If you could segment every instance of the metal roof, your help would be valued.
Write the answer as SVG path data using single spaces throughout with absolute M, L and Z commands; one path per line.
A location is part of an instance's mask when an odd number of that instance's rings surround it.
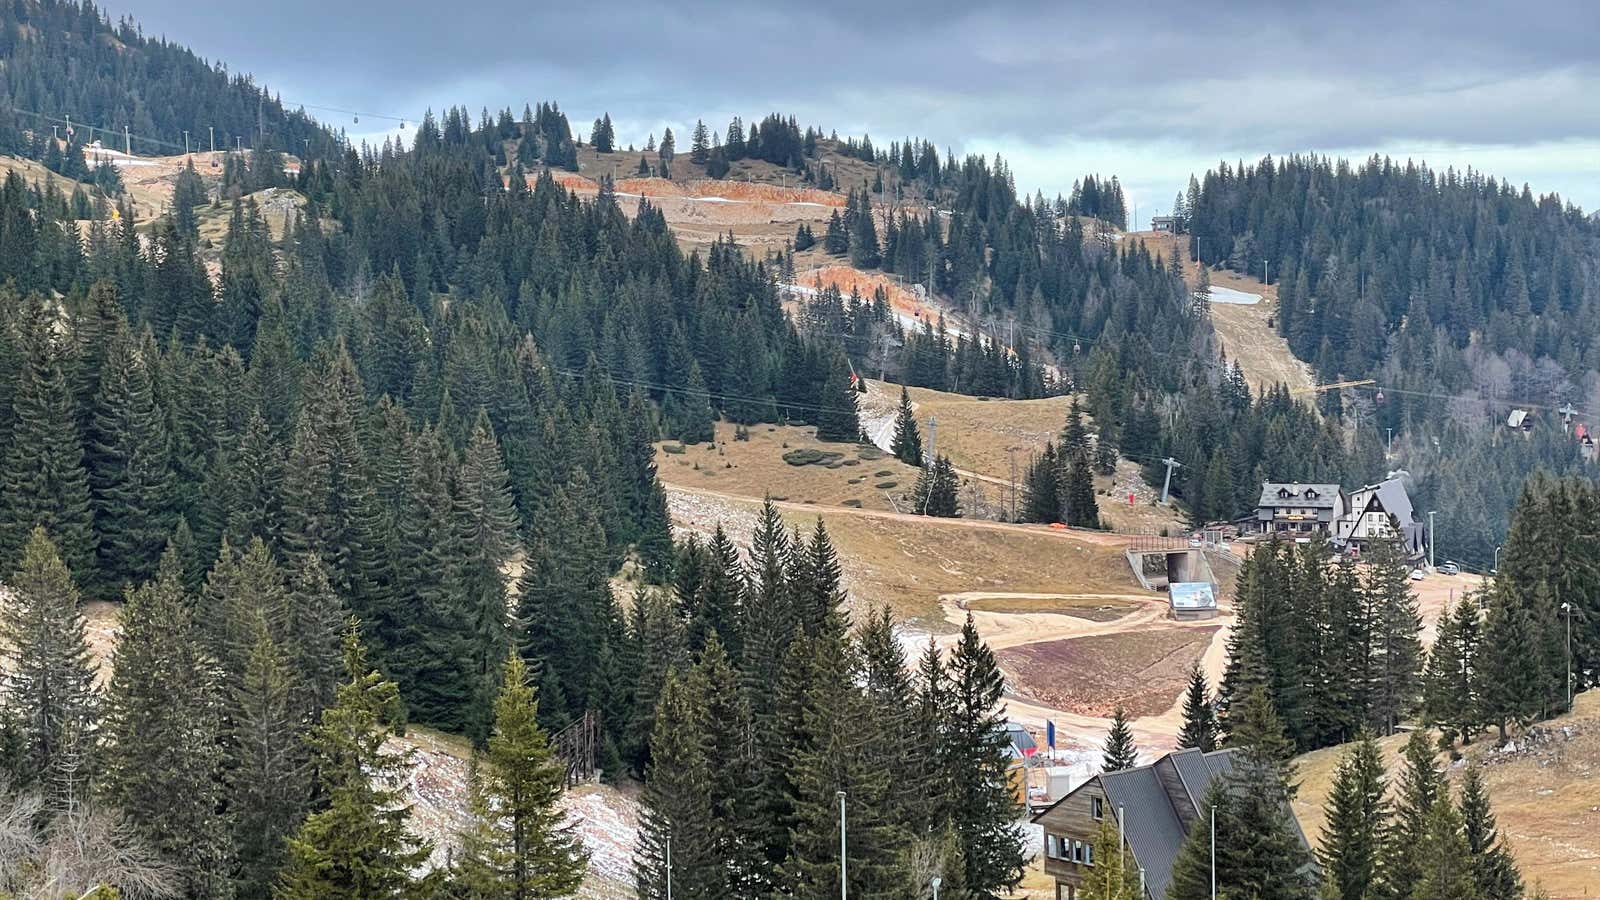
M 1162 900 L 1170 882 L 1172 865 L 1185 837 L 1185 832 L 1171 801 L 1156 775 L 1152 765 L 1100 775 L 1099 780 L 1121 825 L 1129 848 L 1145 872 L 1146 887 L 1154 900 Z
M 1258 507 L 1290 506 L 1316 508 L 1334 508 L 1337 504 L 1341 488 L 1336 484 L 1309 484 L 1264 482 Z M 1307 497 L 1308 493 L 1315 495 Z

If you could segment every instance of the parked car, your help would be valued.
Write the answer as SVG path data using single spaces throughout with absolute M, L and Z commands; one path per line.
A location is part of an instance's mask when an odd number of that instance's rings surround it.
M 1457 575 L 1461 572 L 1459 565 L 1452 561 L 1447 561 L 1439 566 L 1437 570 L 1440 573 L 1446 575 Z
M 1410 573 L 1410 579 L 1413 581 L 1422 581 L 1424 578 L 1424 574 L 1421 569 L 1413 569 Z

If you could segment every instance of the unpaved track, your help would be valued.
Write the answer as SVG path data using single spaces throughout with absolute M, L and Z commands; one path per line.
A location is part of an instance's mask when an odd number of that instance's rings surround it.
M 1133 536 L 1097 531 L 1051 528 L 1047 526 L 998 522 L 989 520 L 932 517 L 884 510 L 773 500 L 773 505 L 781 510 L 884 519 L 933 528 L 958 528 L 1026 533 L 1035 536 L 1050 536 L 1078 542 L 1122 549 L 1132 546 L 1135 540 Z M 728 502 L 759 505 L 763 499 L 706 489 L 668 480 L 669 473 L 661 473 L 663 486 L 670 491 L 718 499 Z
M 1073 638 L 1113 635 L 1155 628 L 1219 626 L 1200 663 L 1215 691 L 1225 667 L 1227 642 L 1232 622 L 1231 610 L 1225 603 L 1218 618 L 1182 623 L 1168 618 L 1166 596 L 1158 593 L 1025 593 L 970 591 L 944 594 L 939 598 L 947 621 L 960 627 L 969 612 L 986 643 L 995 650 Z M 775 507 L 787 511 L 844 515 L 898 521 L 926 528 L 960 528 L 1056 536 L 1063 539 L 1117 548 L 1130 547 L 1134 540 L 1131 536 L 970 519 L 947 519 L 878 510 L 772 500 Z M 1109 719 L 1050 708 L 1009 694 L 1005 700 L 1008 718 L 1041 729 L 1047 720 L 1055 722 L 1060 745 L 1094 747 L 1102 742 L 1109 728 Z M 1013 613 L 969 609 L 972 602 L 986 599 L 1101 600 L 1136 603 L 1134 610 L 1111 621 L 1100 622 L 1059 612 Z M 1131 725 L 1137 742 L 1145 754 L 1174 747 L 1182 724 L 1182 693 L 1165 713 L 1135 719 Z M 760 499 L 667 482 L 669 490 L 742 504 L 760 504 Z M 942 649 L 950 647 L 958 637 L 956 633 L 933 637 Z
M 1157 627 L 1219 627 L 1202 657 L 1201 664 L 1215 690 L 1225 668 L 1227 643 L 1232 621 L 1231 613 L 1211 620 L 1175 621 L 1167 617 L 1167 602 L 1163 594 L 1115 594 L 1093 593 L 1057 594 L 984 592 L 949 593 L 940 597 L 947 620 L 960 625 L 969 612 L 988 646 L 996 650 L 1058 640 L 1119 634 Z M 1059 741 L 1093 746 L 1101 742 L 1109 728 L 1109 719 L 1044 706 L 1008 693 L 1006 700 L 1008 718 L 1042 729 L 1046 720 L 1055 721 Z M 1109 622 L 1097 622 L 1063 613 L 1007 613 L 969 609 L 972 602 L 986 599 L 1111 600 L 1137 603 L 1135 610 Z M 1132 725 L 1137 744 L 1145 751 L 1174 747 L 1182 725 L 1183 698 L 1181 693 L 1166 712 L 1133 720 Z M 959 638 L 955 634 L 935 639 L 946 648 Z

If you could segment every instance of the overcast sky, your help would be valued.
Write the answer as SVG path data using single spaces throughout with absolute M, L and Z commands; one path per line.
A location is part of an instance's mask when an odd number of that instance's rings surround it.
M 271 86 L 287 102 L 366 112 L 359 126 L 346 114 L 308 110 L 359 139 L 389 125 L 374 113 L 410 118 L 457 103 L 477 111 L 556 99 L 586 136 L 591 119 L 609 110 L 624 145 L 671 126 L 683 144 L 696 117 L 721 130 L 736 113 L 747 121 L 777 110 L 841 135 L 868 132 L 878 144 L 912 134 L 957 151 L 1004 155 L 1022 191 L 1066 192 L 1085 171 L 1120 176 L 1143 217 L 1166 208 L 1188 177 L 1219 161 L 1307 151 L 1360 157 L 1375 152 L 1476 169 L 1566 197 L 1590 210 L 1600 207 L 1600 0 L 1322 2 L 1304 10 L 1296 0 L 1189 0 L 1183 3 L 1019 2 L 996 4 L 854 0 L 622 3 L 419 3 L 414 0 L 280 0 L 274 3 L 195 3 L 190 0 L 108 0 L 111 15 L 132 13 L 148 35 L 164 35 Z

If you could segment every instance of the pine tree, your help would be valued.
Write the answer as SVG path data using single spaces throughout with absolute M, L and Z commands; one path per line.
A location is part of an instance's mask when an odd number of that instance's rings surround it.
M 1084 900 L 1143 900 L 1139 892 L 1140 872 L 1132 853 L 1124 853 L 1122 837 L 1111 818 L 1107 817 L 1101 823 L 1091 844 L 1093 865 L 1085 869 L 1086 873 L 1076 894 Z
M 221 755 L 218 684 L 192 617 L 193 601 L 185 594 L 177 554 L 170 549 L 162 555 L 155 578 L 129 593 L 120 618 L 121 636 L 114 657 L 104 725 L 107 737 L 105 791 L 112 804 L 128 815 L 139 833 L 157 851 L 175 863 L 186 896 L 219 897 L 230 894 L 224 867 L 227 832 L 219 815 Z
M 493 734 L 489 737 L 485 764 L 476 769 L 475 837 L 473 853 L 463 853 L 459 866 L 475 875 L 471 880 L 480 888 L 487 885 L 493 889 L 473 896 L 523 899 L 574 896 L 586 871 L 586 855 L 557 803 L 565 786 L 565 767 L 554 755 L 538 720 L 536 695 L 524 662 L 513 653 L 504 663 L 502 687 L 494 706 Z
M 342 673 L 342 629 L 349 612 L 334 592 L 319 559 L 312 555 L 289 579 L 286 616 L 281 637 L 275 639 L 293 676 L 291 681 L 293 718 L 299 728 L 305 730 L 320 721 L 323 711 L 334 704 Z
M 1057 453 L 1053 442 L 1048 441 L 1036 459 L 1031 461 L 1025 475 L 1026 496 L 1020 518 L 1026 522 L 1049 523 L 1060 521 L 1061 508 L 1058 491 L 1058 470 Z
M 1453 608 L 1447 606 L 1441 612 L 1435 640 L 1428 655 L 1423 677 L 1423 711 L 1425 724 L 1441 729 L 1445 739 L 1451 741 L 1457 737 L 1469 744 L 1477 727 L 1480 700 L 1477 695 L 1478 674 L 1475 661 L 1478 651 L 1478 607 L 1476 599 L 1469 595 Z
M 131 337 L 124 331 L 111 341 L 94 402 L 87 459 L 98 536 L 98 574 L 101 594 L 113 595 L 125 585 L 138 584 L 150 575 L 174 526 L 172 477 L 168 462 L 168 442 L 163 413 L 155 401 L 149 366 Z
M 1467 849 L 1471 856 L 1471 877 L 1482 900 L 1519 900 L 1524 894 L 1522 879 L 1510 852 L 1501 839 L 1480 770 L 1476 765 L 1468 764 L 1461 783 L 1460 809 Z
M 1391 734 L 1402 719 L 1415 709 L 1420 693 L 1422 652 L 1420 638 L 1421 619 L 1408 576 L 1409 568 L 1397 537 L 1376 541 L 1367 558 L 1363 588 L 1364 598 L 1373 627 L 1372 670 L 1374 680 L 1371 725 L 1381 735 Z
M 1449 806 L 1448 791 L 1442 773 L 1436 765 L 1434 749 L 1426 734 L 1420 730 L 1411 732 L 1403 752 L 1403 769 L 1399 779 L 1393 820 L 1385 835 L 1380 864 L 1381 876 L 1377 896 L 1394 900 L 1412 897 L 1422 883 L 1427 863 L 1424 857 L 1428 843 L 1434 808 L 1439 805 Z
M 593 488 L 581 470 L 574 470 L 565 483 L 559 486 L 544 515 L 535 521 L 518 593 L 518 624 L 522 633 L 522 655 L 539 676 L 541 723 L 550 731 L 565 726 L 598 699 L 601 686 L 599 666 L 612 633 L 616 612 L 608 581 L 611 567 L 606 558 L 605 535 L 593 502 Z
M 14 774 L 18 788 L 32 788 L 44 793 L 51 812 L 68 811 L 87 799 L 87 785 L 97 757 L 98 698 L 94 683 L 95 665 L 90 656 L 77 591 L 71 575 L 42 527 L 35 527 L 22 553 L 20 566 L 9 582 L 14 599 L 0 606 L 0 656 L 8 660 L 7 678 L 0 680 L 1 711 L 13 721 L 18 767 Z
M 1126 710 L 1119 704 L 1114 711 L 1112 723 L 1105 742 L 1102 764 L 1102 772 L 1115 772 L 1133 768 L 1138 765 L 1138 750 L 1135 744 Z
M 920 433 L 906 387 L 902 386 L 900 403 L 891 445 L 891 453 L 904 464 L 921 467 L 923 464 L 923 449 Z
M 719 522 L 705 551 L 705 572 L 699 583 L 690 591 L 687 630 L 690 651 L 699 653 L 714 635 L 730 655 L 738 656 L 742 646 L 740 596 L 743 582 L 737 549 Z
M 671 864 L 674 896 L 714 898 L 721 883 L 715 853 L 718 823 L 714 819 L 707 787 L 712 776 L 712 763 L 707 757 L 700 726 L 706 702 L 686 676 L 670 673 L 661 692 L 651 744 L 652 761 L 642 799 L 638 856 L 635 865 L 635 879 L 639 897 L 654 900 L 666 897 L 667 843 L 672 842 Z
M 663 407 L 663 415 L 668 425 L 668 432 L 679 441 L 686 444 L 696 444 L 714 439 L 715 414 L 710 403 L 710 396 L 698 360 L 692 360 L 684 374 L 683 386 L 669 391 Z
M 692 138 L 691 151 L 691 161 L 698 165 L 704 165 L 708 161 L 710 149 L 709 132 L 702 120 L 697 120 Z
M 1421 841 L 1416 848 L 1417 879 L 1409 897 L 1413 900 L 1484 900 L 1473 878 L 1472 857 L 1464 835 L 1462 818 L 1446 794 L 1433 804 L 1423 822 L 1424 828 Z
M 820 400 L 822 411 L 817 413 L 817 438 L 822 441 L 853 442 L 860 440 L 861 430 L 858 415 L 856 395 L 851 368 L 842 353 L 835 353 L 829 362 Z
M 792 850 L 780 874 L 794 896 L 827 896 L 840 886 L 839 836 L 842 792 L 844 811 L 849 832 L 849 863 L 846 876 L 850 893 L 857 896 L 882 896 L 904 884 L 903 857 L 907 834 L 888 818 L 890 787 L 889 773 L 878 763 L 875 733 L 860 726 L 868 711 L 866 699 L 856 685 L 859 665 L 852 648 L 839 638 L 826 634 L 797 645 L 810 648 L 812 678 L 808 679 L 800 710 L 799 732 L 802 739 L 790 757 L 795 809 L 789 825 Z
M 1098 507 L 1094 493 L 1092 465 L 1087 450 L 1077 450 L 1067 453 L 1063 444 L 1064 458 L 1057 457 L 1063 463 L 1059 479 L 1058 496 L 1062 505 L 1060 520 L 1071 526 L 1097 529 L 1101 526 Z
M 1216 884 L 1219 895 L 1261 898 L 1265 900 L 1311 900 L 1317 896 L 1315 864 L 1290 816 L 1289 804 L 1295 793 L 1292 764 L 1285 761 L 1294 748 L 1283 736 L 1282 726 L 1263 690 L 1256 687 L 1242 698 L 1230 742 L 1239 748 L 1230 772 L 1213 783 L 1200 807 L 1208 814 L 1214 811 L 1217 833 L 1228 837 L 1216 842 Z M 1211 895 L 1211 815 L 1201 815 L 1192 823 L 1173 866 L 1167 897 L 1171 900 L 1203 900 Z
M 1215 709 L 1203 669 L 1197 662 L 1191 671 L 1189 683 L 1184 696 L 1183 709 L 1183 725 L 1178 738 L 1178 747 L 1183 748 L 1197 748 L 1206 753 L 1216 749 L 1218 741 L 1218 726 Z
M 268 898 L 287 853 L 287 840 L 302 818 L 311 789 L 311 771 L 303 741 L 311 723 L 297 716 L 296 684 L 277 645 L 273 642 L 263 615 L 255 615 L 255 641 L 241 680 L 232 693 L 224 776 L 232 848 L 234 892 L 240 898 Z
M 1388 813 L 1383 762 L 1376 741 L 1364 732 L 1346 753 L 1339 764 L 1327 802 L 1327 812 L 1319 856 L 1331 900 L 1365 900 L 1372 896 L 1377 885 L 1379 860 Z
M 1537 665 L 1529 665 L 1537 656 L 1535 626 L 1525 600 L 1497 577 L 1489 591 L 1482 643 L 1484 648 L 1480 686 L 1482 720 L 1498 726 L 1500 742 L 1505 744 L 1510 726 L 1528 724 L 1539 712 L 1543 690 Z
M 457 606 L 466 613 L 470 630 L 468 677 L 472 680 L 469 706 L 462 714 L 468 735 L 479 742 L 488 736 L 490 714 L 496 688 L 497 674 L 510 647 L 504 568 L 519 549 L 519 524 L 506 471 L 486 413 L 481 409 L 457 475 L 452 520 L 455 541 L 461 549 L 451 585 L 462 595 Z
M 26 336 L 27 358 L 19 377 L 11 408 L 12 426 L 6 450 L 0 457 L 0 566 L 16 567 L 36 525 L 44 528 L 63 562 L 79 581 L 93 584 L 95 539 L 89 489 L 70 387 L 66 377 L 66 351 L 54 328 L 54 318 L 42 308 L 30 308 Z
M 958 479 L 948 458 L 940 454 L 931 465 L 923 469 L 913 490 L 913 505 L 919 514 L 943 517 L 960 517 L 961 511 L 958 495 Z
M 721 885 L 715 893 L 720 896 L 746 896 L 771 889 L 773 882 L 771 868 L 766 864 L 762 842 L 764 826 L 750 802 L 757 788 L 750 730 L 749 709 L 738 687 L 739 676 L 720 644 L 712 636 L 690 674 L 693 689 L 704 698 L 700 727 L 701 741 L 710 769 L 710 779 L 705 787 L 715 825 L 711 835 L 712 857 L 720 862 Z
M 412 767 L 411 754 L 387 751 L 385 725 L 399 710 L 400 699 L 395 684 L 370 669 L 353 621 L 345 637 L 345 669 L 349 681 L 339 685 L 336 704 L 326 711 L 311 737 L 319 788 L 328 805 L 305 820 L 289 842 L 289 855 L 276 896 L 284 900 L 363 900 L 374 897 L 425 897 L 433 889 L 434 875 L 417 880 L 412 875 L 430 855 L 431 847 L 408 832 L 406 824 L 410 811 L 396 787 Z
M 791 578 L 792 602 L 801 627 L 808 637 L 815 637 L 824 632 L 844 633 L 849 627 L 848 613 L 843 609 L 847 596 L 842 587 L 842 570 L 837 555 L 820 516 L 808 542 L 796 542 L 797 557 L 803 577 Z
M 1020 879 L 1027 854 L 1015 824 L 1020 812 L 1008 778 L 1010 743 L 1004 728 L 1003 678 L 993 654 L 980 637 L 969 612 L 947 667 L 948 700 L 945 741 L 948 809 L 965 864 L 964 885 L 977 896 L 992 896 L 1013 890 Z

